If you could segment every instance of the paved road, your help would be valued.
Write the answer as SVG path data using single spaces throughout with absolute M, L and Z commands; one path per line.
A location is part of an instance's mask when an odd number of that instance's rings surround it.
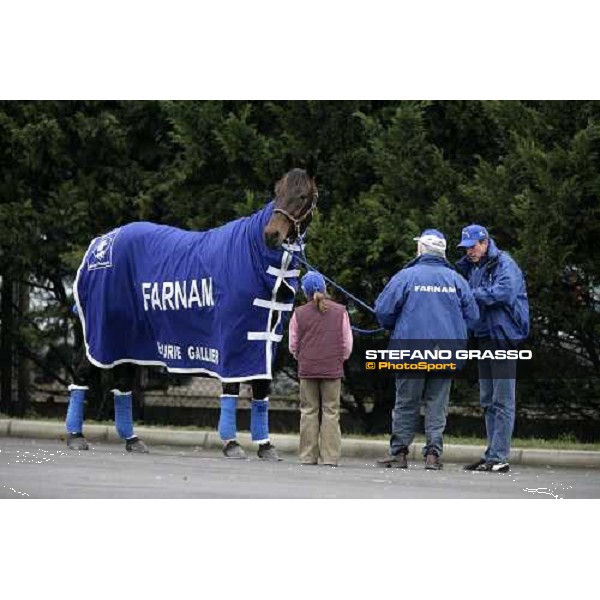
M 244 461 L 227 460 L 216 451 L 154 446 L 150 455 L 127 455 L 120 444 L 98 443 L 88 452 L 71 452 L 62 443 L 46 440 L 0 438 L 0 498 L 323 498 L 534 498 L 538 499 L 583 498 L 600 498 L 600 472 L 596 470 L 572 469 L 555 469 L 515 466 L 509 474 L 475 473 L 463 472 L 459 464 L 447 464 L 442 472 L 424 471 L 421 462 L 413 462 L 407 470 L 377 468 L 372 461 L 347 458 L 339 468 L 299 465 L 293 455 L 287 455 L 279 463 L 266 463 L 254 457 Z

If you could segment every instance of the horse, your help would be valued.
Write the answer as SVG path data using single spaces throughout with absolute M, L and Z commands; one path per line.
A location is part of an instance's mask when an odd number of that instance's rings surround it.
M 130 223 L 94 239 L 90 244 L 78 270 L 74 286 L 76 310 L 83 332 L 84 346 L 75 363 L 66 420 L 67 446 L 74 450 L 88 450 L 89 445 L 83 434 L 84 404 L 91 380 L 100 369 L 112 369 L 114 381 L 115 427 L 128 452 L 149 452 L 146 444 L 134 434 L 132 412 L 132 391 L 136 365 L 161 366 L 174 373 L 203 374 L 220 379 L 223 385 L 218 428 L 226 458 L 245 458 L 245 452 L 237 441 L 236 414 L 240 382 L 249 382 L 252 387 L 251 418 L 251 438 L 258 446 L 259 459 L 280 460 L 269 438 L 268 403 L 273 362 L 282 334 L 284 317 L 291 312 L 300 274 L 295 255 L 316 208 L 318 193 L 315 181 L 303 169 L 291 169 L 275 184 L 275 198 L 254 214 L 204 232 L 194 232 L 146 222 Z

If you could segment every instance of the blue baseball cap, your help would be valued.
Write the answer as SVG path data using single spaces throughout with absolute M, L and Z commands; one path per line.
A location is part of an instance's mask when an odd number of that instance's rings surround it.
M 459 247 L 468 248 L 473 247 L 476 243 L 489 238 L 488 232 L 486 228 L 477 224 L 472 224 L 462 229 L 461 242 L 456 246 Z
M 302 288 L 305 295 L 309 298 L 313 296 L 317 292 L 325 292 L 325 281 L 323 277 L 319 272 L 314 271 L 310 271 L 305 274 L 301 281 Z

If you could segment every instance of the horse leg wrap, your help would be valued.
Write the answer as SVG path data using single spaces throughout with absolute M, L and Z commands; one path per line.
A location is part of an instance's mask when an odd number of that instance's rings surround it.
M 114 399 L 115 419 L 115 425 L 118 435 L 123 439 L 128 439 L 134 437 L 132 410 L 132 392 L 123 392 L 113 388 Z
M 236 415 L 238 395 L 222 395 L 220 398 L 220 414 L 218 428 L 219 434 L 223 442 L 225 442 L 236 439 L 237 432 L 236 421 Z
M 81 434 L 83 429 L 84 414 L 86 393 L 89 388 L 86 386 L 69 385 L 70 398 L 66 418 L 66 427 L 67 433 L 76 434 Z
M 251 420 L 250 424 L 251 436 L 252 441 L 259 444 L 269 442 L 268 411 L 268 398 L 257 400 L 252 398 L 251 405 Z

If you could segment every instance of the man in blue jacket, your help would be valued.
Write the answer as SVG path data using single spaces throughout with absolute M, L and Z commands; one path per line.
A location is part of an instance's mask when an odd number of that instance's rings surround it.
M 383 327 L 393 332 L 390 347 L 401 345 L 405 348 L 428 346 L 447 346 L 450 340 L 466 346 L 468 331 L 478 321 L 479 313 L 468 284 L 445 259 L 446 241 L 442 233 L 434 229 L 427 229 L 417 239 L 417 256 L 391 279 L 378 298 L 375 305 L 376 316 Z M 396 400 L 392 415 L 392 430 L 389 455 L 377 461 L 378 466 L 406 468 L 409 446 L 413 441 L 420 410 L 421 400 L 425 402 L 425 427 L 426 443 L 423 449 L 426 469 L 438 470 L 443 467 L 440 458 L 443 447 L 443 440 L 451 383 L 451 379 L 429 376 L 409 376 L 396 378 Z
M 506 252 L 500 251 L 484 226 L 473 224 L 462 229 L 461 243 L 457 246 L 465 249 L 466 255 L 456 263 L 457 268 L 468 280 L 480 310 L 480 320 L 474 331 L 480 349 L 509 349 L 517 347 L 527 336 L 529 331 L 529 311 L 526 287 L 522 272 L 514 260 Z M 484 411 L 487 439 L 487 447 L 479 462 L 465 466 L 465 470 L 508 472 L 511 439 L 514 426 L 515 412 L 516 360 L 486 360 L 479 360 L 480 403 Z

